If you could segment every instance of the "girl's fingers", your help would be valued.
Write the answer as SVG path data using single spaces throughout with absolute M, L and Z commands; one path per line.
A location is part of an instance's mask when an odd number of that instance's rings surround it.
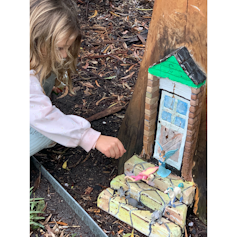
M 122 143 L 119 141 L 117 145 L 118 145 L 119 153 L 119 157 L 123 156 L 123 155 L 126 151 Z
M 113 158 L 118 159 L 119 158 L 121 153 L 119 147 L 116 145 L 114 148 L 115 153 L 115 157 Z
M 112 147 L 110 150 L 110 156 L 111 158 L 115 158 L 116 157 L 116 153 Z

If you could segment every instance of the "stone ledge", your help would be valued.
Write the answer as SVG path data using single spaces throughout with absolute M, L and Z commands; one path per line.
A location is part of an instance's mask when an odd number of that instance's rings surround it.
M 142 233 L 147 236 L 152 237 L 181 237 L 182 233 L 181 232 L 181 228 L 177 225 L 169 221 L 164 218 L 161 218 L 162 224 L 155 223 L 151 226 L 151 217 L 152 213 L 150 211 L 140 210 L 126 203 L 125 197 L 120 198 L 120 197 L 114 194 L 114 190 L 110 188 L 107 188 L 99 194 L 97 201 L 97 206 L 103 210 L 107 212 L 118 219 L 128 224 Z
M 171 174 L 168 177 L 164 178 L 160 177 L 158 174 L 154 173 L 155 177 L 156 178 L 152 181 L 154 182 L 154 186 L 163 192 L 169 187 L 178 186 L 179 182 L 184 184 L 183 199 L 183 203 L 187 205 L 192 205 L 193 201 L 194 201 L 195 189 L 194 184 L 193 182 L 183 181 L 182 178 Z M 151 163 L 145 161 L 139 158 L 139 157 L 135 155 L 129 159 L 124 165 L 124 170 L 125 174 L 131 173 L 133 171 L 134 175 L 137 175 L 144 170 L 150 167 L 154 167 L 155 165 Z

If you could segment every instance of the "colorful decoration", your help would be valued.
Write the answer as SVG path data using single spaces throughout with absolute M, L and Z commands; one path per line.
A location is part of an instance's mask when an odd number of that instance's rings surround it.
M 145 181 L 148 185 L 149 183 L 149 181 L 154 178 L 154 177 L 153 173 L 156 172 L 159 167 L 150 167 L 145 170 L 141 172 L 137 175 L 136 176 L 132 175 L 129 175 L 125 176 L 125 179 L 129 179 L 133 181 L 134 182 L 141 180 Z
M 178 149 L 169 151 L 165 153 L 165 152 L 162 147 L 157 140 L 156 143 L 160 146 L 161 150 L 161 153 L 159 155 L 159 160 L 158 158 L 159 164 L 159 169 L 157 173 L 160 176 L 164 178 L 168 176 L 171 172 L 171 171 L 165 168 L 165 163 L 167 160 L 168 159 L 178 151 Z
M 174 207 L 175 207 L 177 206 L 173 203 L 176 201 L 176 197 L 177 195 L 181 195 L 180 200 L 178 201 L 182 202 L 183 201 L 182 190 L 180 190 L 184 187 L 183 183 L 179 183 L 178 185 L 179 186 L 174 188 L 170 187 L 165 191 L 163 192 L 169 195 L 170 201 L 168 205 Z

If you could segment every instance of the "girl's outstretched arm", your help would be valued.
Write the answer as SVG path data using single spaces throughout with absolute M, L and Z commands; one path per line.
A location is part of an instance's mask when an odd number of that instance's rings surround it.
M 66 115 L 53 105 L 48 96 L 44 94 L 38 78 L 34 75 L 34 71 L 32 69 L 30 77 L 30 126 L 45 136 L 54 141 L 64 146 L 69 147 L 74 147 L 81 146 L 84 150 L 89 151 L 95 148 L 104 154 L 108 157 L 116 158 L 116 159 L 120 157 L 124 154 L 125 150 L 121 142 L 117 138 L 106 136 L 101 135 L 101 133 L 92 129 L 90 123 L 85 119 L 81 117 L 74 115 Z

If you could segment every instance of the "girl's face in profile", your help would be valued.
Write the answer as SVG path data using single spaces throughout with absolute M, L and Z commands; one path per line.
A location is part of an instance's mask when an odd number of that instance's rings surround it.
M 57 48 L 59 51 L 60 55 L 62 59 L 66 59 L 68 55 L 67 56 L 67 52 L 70 47 L 74 42 L 76 38 L 75 36 L 71 36 L 71 37 L 63 39 L 57 43 Z

